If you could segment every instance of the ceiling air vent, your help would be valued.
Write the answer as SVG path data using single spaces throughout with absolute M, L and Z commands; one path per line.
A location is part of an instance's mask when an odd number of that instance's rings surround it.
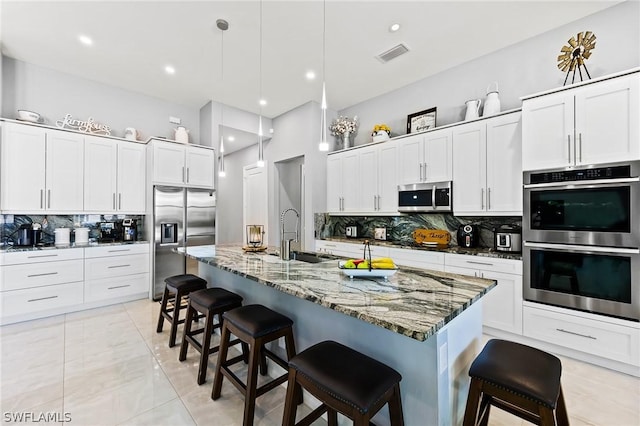
M 409 51 L 408 47 L 401 43 L 382 53 L 375 57 L 382 63 L 386 63 L 397 57 L 406 53 Z

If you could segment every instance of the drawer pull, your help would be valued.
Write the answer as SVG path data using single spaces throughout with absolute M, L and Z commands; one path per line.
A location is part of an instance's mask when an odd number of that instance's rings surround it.
M 43 276 L 56 275 L 59 273 L 57 272 L 48 272 L 50 273 L 45 273 L 35 274 L 27 275 L 27 277 L 38 277 Z
M 466 261 L 466 263 L 473 264 L 489 266 L 494 266 L 494 264 L 492 263 L 483 262 L 473 261 Z
M 59 256 L 57 255 L 59 254 L 49 254 L 47 255 L 37 255 L 27 256 L 28 259 L 35 258 L 55 257 Z
M 123 264 L 125 265 L 116 265 L 110 266 L 108 267 L 109 269 L 116 268 L 129 267 L 132 265 L 128 264 Z
M 58 295 L 56 295 L 52 296 L 46 297 L 34 299 L 29 299 L 28 302 L 32 302 L 44 300 L 58 298 Z
M 592 336 L 578 333 L 562 329 L 558 328 L 556 328 L 556 330 L 561 332 L 570 334 L 587 338 L 595 340 L 597 340 L 597 338 Z
M 121 288 L 130 287 L 130 285 L 122 285 L 118 286 L 108 287 L 109 290 Z
M 120 252 L 127 252 L 131 250 L 127 248 L 128 249 L 120 249 L 108 250 L 109 253 Z

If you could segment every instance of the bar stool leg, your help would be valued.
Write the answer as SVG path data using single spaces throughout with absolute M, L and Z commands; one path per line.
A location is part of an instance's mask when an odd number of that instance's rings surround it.
M 287 359 L 288 361 L 292 359 L 296 354 L 295 343 L 292 330 L 291 332 L 285 334 L 284 339 L 285 337 L 285 344 Z M 301 385 L 295 382 L 295 394 L 296 398 L 295 401 L 298 405 L 303 403 L 303 394 Z
M 558 426 L 569 426 L 569 421 L 566 407 L 564 399 L 562 386 L 560 386 L 560 390 L 558 399 L 556 407 L 556 421 Z
M 162 332 L 164 320 L 164 316 L 163 314 L 166 310 L 168 302 L 169 296 L 169 290 L 165 287 L 162 299 L 157 328 L 158 333 Z
M 188 348 L 188 344 L 187 337 L 191 332 L 194 311 L 197 318 L 197 313 L 194 308 L 192 308 L 190 304 L 187 309 L 183 332 L 180 351 L 179 357 L 179 361 L 183 361 L 187 359 L 186 358 Z
M 177 290 L 175 298 L 175 305 L 173 313 L 173 318 L 171 323 L 171 327 L 169 343 L 169 347 L 174 347 L 175 344 L 180 313 L 183 294 Z
M 223 322 L 221 333 L 220 343 L 219 347 L 218 360 L 216 364 L 214 376 L 214 381 L 211 398 L 216 401 L 220 397 L 223 377 L 221 369 L 222 365 L 226 362 L 229 341 L 230 339 L 230 332 L 227 327 L 225 322 Z
M 246 392 L 244 404 L 244 415 L 243 426 L 252 426 L 254 420 L 255 404 L 256 396 L 258 371 L 262 362 L 263 358 L 261 355 L 263 344 L 258 339 L 250 344 L 249 362 L 246 386 Z
M 472 378 L 470 385 L 469 393 L 467 401 L 463 423 L 464 426 L 475 426 L 478 413 L 478 407 L 481 395 L 481 388 L 482 384 L 478 379 Z
M 388 402 L 390 418 L 390 424 L 393 426 L 400 426 L 404 425 L 403 413 L 401 403 L 401 396 L 399 384 L 395 385 L 393 390 L 393 394 L 391 398 Z
M 328 407 L 327 412 L 328 426 L 338 426 L 337 417 L 337 411 L 334 410 Z
M 293 402 L 295 401 L 297 397 L 296 393 L 298 393 L 300 388 L 297 384 L 296 378 L 297 370 L 290 368 L 289 371 L 287 389 L 285 404 L 284 409 L 283 421 L 282 426 L 295 426 L 295 421 L 297 410 L 297 404 Z
M 205 323 L 203 335 L 202 340 L 202 345 L 200 357 L 198 376 L 197 381 L 198 385 L 202 385 L 206 380 L 206 374 L 208 363 L 209 354 L 211 338 L 211 334 L 213 330 L 213 317 L 216 316 L 209 311 L 207 311 L 205 318 Z

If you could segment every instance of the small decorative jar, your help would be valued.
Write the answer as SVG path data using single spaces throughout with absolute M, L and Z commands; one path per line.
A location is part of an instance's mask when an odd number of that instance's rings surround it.
M 377 131 L 375 135 L 372 136 L 373 143 L 374 142 L 381 142 L 386 141 L 390 139 L 390 137 L 387 131 L 381 130 L 379 131 Z

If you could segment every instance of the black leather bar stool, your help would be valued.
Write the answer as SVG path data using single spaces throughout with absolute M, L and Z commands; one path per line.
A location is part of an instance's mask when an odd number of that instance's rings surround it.
M 465 412 L 464 426 L 487 425 L 491 405 L 495 406 L 530 422 L 544 426 L 561 425 L 569 425 L 567 413 L 560 381 L 561 373 L 561 362 L 557 357 L 529 346 L 497 339 L 491 339 L 470 366 L 469 374 L 472 378 Z
M 385 404 L 389 403 L 390 422 L 392 426 L 400 426 L 404 424 L 399 383 L 403 379 L 397 371 L 378 361 L 336 342 L 324 341 L 308 348 L 290 360 L 288 385 L 284 411 L 283 426 L 295 426 L 297 393 L 302 392 L 297 383 L 323 403 L 303 419 L 296 425 L 309 425 L 327 411 L 328 426 L 337 426 L 337 412 L 349 417 L 356 426 L 368 426 L 371 419 Z
M 179 319 L 181 309 L 183 309 L 182 303 L 184 298 L 190 293 L 197 290 L 205 289 L 207 285 L 207 281 L 192 274 L 183 274 L 169 277 L 165 279 L 165 287 L 162 299 L 157 328 L 158 333 L 162 332 L 165 317 L 171 324 L 171 328 L 169 342 L 169 347 L 175 346 L 176 337 L 178 324 L 185 322 Z M 168 306 L 171 301 L 173 306 Z
M 286 373 L 257 388 L 257 382 L 258 368 L 263 375 L 267 373 L 265 356 L 271 359 L 283 368 L 287 370 L 287 362 L 263 346 L 284 336 L 286 349 L 287 361 L 295 355 L 295 349 L 291 319 L 264 306 L 255 304 L 243 306 L 223 313 L 223 322 L 218 360 L 216 365 L 212 395 L 213 400 L 218 399 L 221 395 L 223 376 L 227 378 L 245 397 L 243 426 L 253 425 L 256 398 L 284 383 L 287 379 Z M 249 354 L 247 380 L 245 384 L 228 368 L 232 365 L 244 359 L 242 355 L 227 361 L 227 353 L 230 342 L 230 334 L 234 335 L 241 341 L 249 345 Z M 299 403 L 303 402 L 300 397 Z
M 197 379 L 197 383 L 200 385 L 206 381 L 206 374 L 209 355 L 215 353 L 219 350 L 219 345 L 211 348 L 211 337 L 215 329 L 220 328 L 222 324 L 222 314 L 227 311 L 241 306 L 243 298 L 235 293 L 217 287 L 196 291 L 189 294 L 189 301 L 183 331 L 181 347 L 179 357 L 179 361 L 185 361 L 189 344 L 191 344 L 200 354 L 199 369 Z M 204 327 L 193 330 L 193 320 L 201 314 L 204 315 L 205 319 Z M 194 337 L 203 334 L 200 342 Z M 218 315 L 218 322 L 214 325 L 214 317 Z M 239 343 L 239 340 L 235 340 L 229 343 L 232 344 Z

